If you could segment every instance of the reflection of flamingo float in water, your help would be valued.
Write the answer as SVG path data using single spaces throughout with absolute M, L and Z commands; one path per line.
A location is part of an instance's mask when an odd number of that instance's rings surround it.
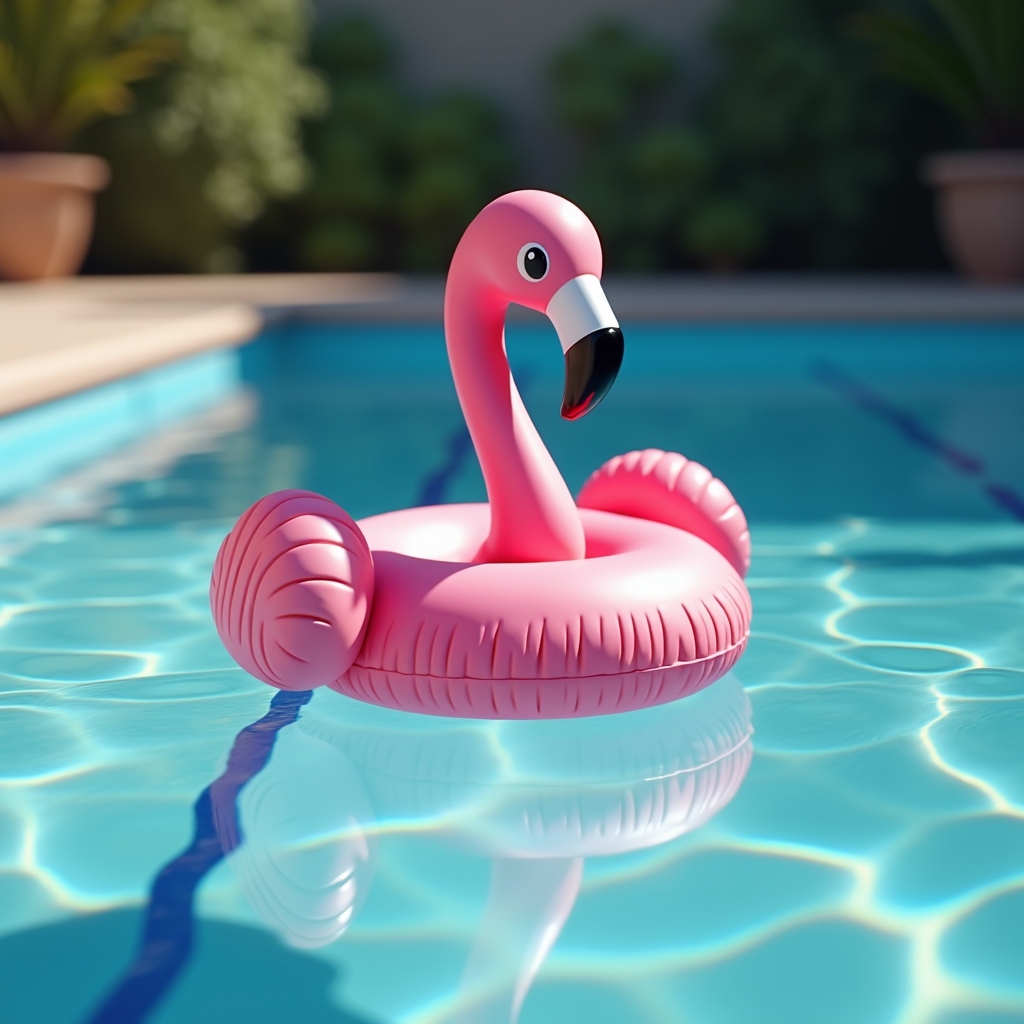
M 623 720 L 597 717 L 588 721 L 448 725 L 337 701 L 311 702 L 296 725 L 282 732 L 268 767 L 244 789 L 239 801 L 243 841 L 231 860 L 248 897 L 267 922 L 293 944 L 306 948 L 326 945 L 345 932 L 368 893 L 378 852 L 398 832 L 421 844 L 432 837 L 492 859 L 490 889 L 448 1022 L 515 1021 L 533 979 L 573 909 L 586 858 L 624 853 L 662 845 L 703 825 L 733 798 L 746 774 L 752 754 L 749 701 L 731 675 L 691 700 Z M 400 951 L 390 969 L 401 976 Z
M 503 319 L 510 301 L 545 312 L 553 322 L 565 352 L 566 384 L 562 415 L 573 420 L 593 408 L 610 388 L 622 359 L 622 334 L 599 285 L 602 259 L 596 232 L 578 208 L 551 194 L 527 191 L 494 200 L 469 226 L 453 257 L 445 297 L 445 325 L 450 362 L 462 409 L 483 470 L 490 503 L 407 509 L 354 522 L 338 506 L 310 492 L 285 491 L 263 498 L 241 518 L 219 551 L 210 591 L 214 617 L 224 645 L 244 669 L 278 688 L 305 689 L 325 684 L 364 701 L 433 714 L 494 718 L 541 718 L 603 714 L 672 701 L 717 679 L 737 660 L 747 639 L 751 605 L 741 578 L 750 558 L 745 518 L 725 486 L 702 467 L 677 454 L 651 450 L 616 457 L 598 470 L 582 489 L 577 507 L 526 411 L 509 371 L 503 336 Z

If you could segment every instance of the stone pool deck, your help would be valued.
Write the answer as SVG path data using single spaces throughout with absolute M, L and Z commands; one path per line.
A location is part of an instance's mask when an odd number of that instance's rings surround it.
M 0 283 L 0 416 L 206 349 L 242 344 L 256 335 L 265 324 L 296 319 L 437 321 L 443 313 L 443 279 L 418 279 L 382 274 L 310 274 L 105 278 L 81 278 L 33 284 Z M 1024 287 L 976 287 L 950 277 L 884 278 L 769 276 L 714 278 L 697 275 L 670 275 L 635 278 L 608 276 L 605 290 L 621 321 L 765 321 L 1024 320 Z

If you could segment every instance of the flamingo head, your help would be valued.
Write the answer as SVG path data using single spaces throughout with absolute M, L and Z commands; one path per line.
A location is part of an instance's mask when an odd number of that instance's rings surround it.
M 556 329 L 565 357 L 565 384 L 561 413 L 565 419 L 577 419 L 593 409 L 609 391 L 621 365 L 624 349 L 622 332 L 601 287 L 602 253 L 596 230 L 584 213 L 566 199 L 546 192 L 527 189 L 502 196 L 486 206 L 468 227 L 453 258 L 449 280 L 466 259 L 478 284 L 503 299 L 546 313 Z

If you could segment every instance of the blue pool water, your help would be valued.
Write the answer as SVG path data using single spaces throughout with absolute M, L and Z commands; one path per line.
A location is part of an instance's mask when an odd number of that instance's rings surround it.
M 748 513 L 754 542 L 752 639 L 734 674 L 676 706 L 561 724 L 443 721 L 364 707 L 330 692 L 274 696 L 231 664 L 215 637 L 205 598 L 213 555 L 235 516 L 266 491 L 298 485 L 327 493 L 357 517 L 410 504 L 483 499 L 482 482 L 456 405 L 439 328 L 294 325 L 274 330 L 243 351 L 204 357 L 111 389 L 0 421 L 0 451 L 22 452 L 0 519 L 0 1023 L 113 1021 L 378 1024 L 488 1021 L 706 1024 L 1003 1024 L 1024 1019 L 1024 325 L 625 327 L 628 351 L 619 381 L 601 408 L 575 424 L 558 420 L 562 364 L 553 331 L 527 324 L 509 330 L 509 355 L 529 409 L 573 490 L 611 454 L 648 445 L 684 451 L 724 479 Z

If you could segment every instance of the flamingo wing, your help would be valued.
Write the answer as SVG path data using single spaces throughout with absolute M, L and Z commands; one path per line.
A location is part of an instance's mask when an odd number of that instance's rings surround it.
M 371 552 L 359 528 L 346 512 L 329 500 L 312 492 L 294 490 L 271 493 L 249 508 L 225 539 L 216 558 L 211 583 L 211 609 L 220 638 L 235 661 L 246 671 L 274 687 L 303 691 L 334 681 L 350 667 L 362 643 L 373 598 L 374 574 Z
M 750 565 L 750 536 L 745 515 L 727 487 L 703 466 L 677 453 L 653 448 L 615 456 L 591 475 L 584 485 L 577 500 L 577 507 L 595 509 L 665 523 L 697 536 L 721 553 L 743 577 Z

